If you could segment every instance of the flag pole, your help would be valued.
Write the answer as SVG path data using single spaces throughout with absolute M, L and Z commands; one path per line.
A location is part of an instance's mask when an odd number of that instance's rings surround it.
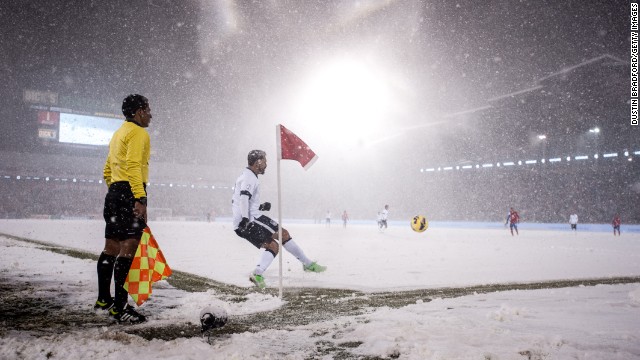
M 281 145 L 281 141 L 280 126 L 279 123 L 276 127 L 277 157 L 277 189 L 278 211 L 278 237 L 280 244 L 280 248 L 278 253 L 279 263 L 279 298 L 282 299 L 283 295 L 283 256 L 284 248 L 283 250 L 282 231 L 282 212 L 281 189 L 281 177 L 280 164 L 282 156 Z

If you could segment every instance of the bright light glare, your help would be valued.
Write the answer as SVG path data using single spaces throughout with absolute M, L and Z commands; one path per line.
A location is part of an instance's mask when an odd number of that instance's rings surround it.
M 310 126 L 317 135 L 335 140 L 340 143 L 347 144 L 363 140 L 367 134 L 374 133 L 380 130 L 382 122 L 389 112 L 390 92 L 382 75 L 364 63 L 349 59 L 341 59 L 329 64 L 315 73 L 301 93 L 294 112 L 295 116 Z

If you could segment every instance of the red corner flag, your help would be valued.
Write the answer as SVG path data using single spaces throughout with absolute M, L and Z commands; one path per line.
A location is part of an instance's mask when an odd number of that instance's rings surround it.
M 285 159 L 294 160 L 299 162 L 305 170 L 308 170 L 319 157 L 309 148 L 305 142 L 292 132 L 279 124 L 277 127 L 279 134 L 277 137 L 277 144 L 278 160 Z
M 152 292 L 152 283 L 159 281 L 171 275 L 172 272 L 167 263 L 164 256 L 151 232 L 150 228 L 146 227 L 144 231 L 140 242 L 124 285 L 125 289 L 134 300 L 138 306 L 142 305 L 150 296 Z

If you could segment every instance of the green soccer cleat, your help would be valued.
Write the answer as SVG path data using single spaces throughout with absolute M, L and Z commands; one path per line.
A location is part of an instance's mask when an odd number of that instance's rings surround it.
M 261 289 L 265 289 L 266 288 L 266 284 L 264 280 L 263 276 L 255 274 L 251 274 L 249 280 L 253 283 L 259 288 Z
M 328 268 L 326 266 L 322 266 L 316 263 L 317 262 L 312 262 L 311 264 L 307 265 L 303 265 L 303 270 L 306 272 L 314 272 L 318 273 L 323 272 Z

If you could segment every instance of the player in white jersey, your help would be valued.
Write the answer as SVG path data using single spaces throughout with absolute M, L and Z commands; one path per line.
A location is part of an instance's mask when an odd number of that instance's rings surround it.
M 260 203 L 260 192 L 258 175 L 264 174 L 267 166 L 266 153 L 261 150 L 251 150 L 248 155 L 248 165 L 236 181 L 232 200 L 233 220 L 233 227 L 237 235 L 245 239 L 258 248 L 263 248 L 257 265 L 250 277 L 252 282 L 261 289 L 266 287 L 263 274 L 279 252 L 278 237 L 278 223 L 267 216 L 262 215 L 262 211 L 269 211 L 271 207 L 270 202 Z M 303 270 L 311 272 L 323 272 L 327 268 L 308 259 L 302 250 L 292 239 L 288 231 L 282 228 L 283 247 L 297 258 L 303 265 Z
M 389 205 L 385 205 L 384 209 L 381 210 L 379 214 L 379 228 L 381 232 L 384 226 L 384 230 L 385 229 L 388 227 L 387 224 L 388 213 Z
M 569 222 L 571 226 L 571 230 L 573 230 L 577 232 L 578 216 L 576 213 L 570 215 Z

